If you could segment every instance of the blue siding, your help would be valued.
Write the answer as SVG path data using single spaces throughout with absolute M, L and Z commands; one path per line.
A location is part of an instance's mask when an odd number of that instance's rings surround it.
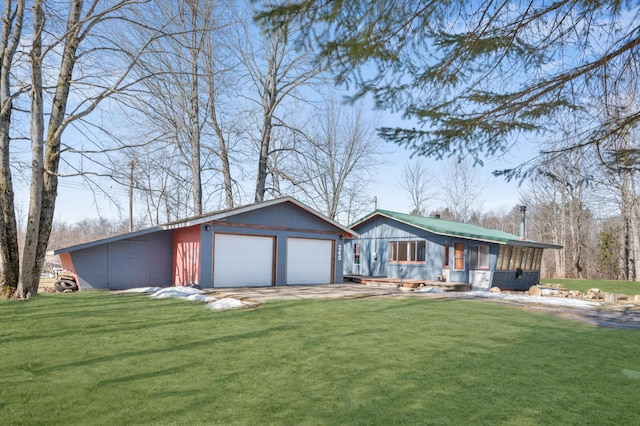
M 299 229 L 319 231 L 337 232 L 336 228 L 328 222 L 305 211 L 293 204 L 289 203 L 282 203 L 243 213 L 232 215 L 223 220 L 227 222 L 243 224 L 250 226 L 266 226 L 287 229 Z
M 146 283 L 133 282 L 125 287 L 135 287 L 151 285 L 156 286 L 171 286 L 172 256 L 172 232 L 164 231 L 128 239 L 120 240 L 117 244 L 133 241 L 147 243 L 148 247 L 146 259 L 148 263 L 148 279 Z M 110 260 L 109 243 L 71 252 L 72 261 L 82 289 L 99 289 L 124 288 L 118 283 L 112 283 L 109 271 Z M 116 263 L 111 267 L 118 267 Z
M 71 253 L 73 264 L 78 278 L 80 282 L 79 283 L 81 289 L 108 289 L 108 244 L 76 251 Z

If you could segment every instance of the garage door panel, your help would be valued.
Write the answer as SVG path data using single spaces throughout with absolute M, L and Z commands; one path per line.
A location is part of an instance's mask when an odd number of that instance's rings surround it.
M 214 241 L 214 272 L 213 283 L 214 287 L 272 286 L 273 281 L 274 237 L 269 237 L 223 234 L 216 234 Z
M 287 284 L 331 284 L 332 278 L 333 242 L 330 240 L 291 238 L 287 239 Z

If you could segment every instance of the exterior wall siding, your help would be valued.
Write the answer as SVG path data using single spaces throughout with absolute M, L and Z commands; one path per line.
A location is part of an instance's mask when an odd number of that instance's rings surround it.
M 114 255 L 109 249 L 112 243 L 75 251 L 70 254 L 81 289 L 101 289 L 122 288 L 118 283 L 112 282 L 110 271 L 110 256 Z M 171 247 L 172 241 L 171 232 L 159 232 L 135 238 L 122 240 L 118 242 L 138 241 L 148 243 L 148 250 L 146 258 L 149 265 L 147 283 L 139 283 L 133 282 L 130 287 L 144 286 L 150 283 L 155 286 L 167 286 L 171 285 L 170 279 L 171 275 Z
M 200 284 L 200 268 L 201 226 L 191 226 L 191 227 L 173 230 L 173 273 L 172 280 L 173 284 L 177 286 L 193 284 Z

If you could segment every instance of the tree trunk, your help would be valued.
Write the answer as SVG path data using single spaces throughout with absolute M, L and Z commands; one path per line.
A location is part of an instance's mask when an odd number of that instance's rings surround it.
M 29 258 L 22 257 L 25 265 L 32 265 L 31 270 L 26 270 L 22 275 L 25 279 L 20 281 L 14 297 L 20 299 L 27 299 L 36 294 L 38 289 L 40 273 L 46 252 L 53 221 L 58 182 L 58 173 L 60 157 L 60 139 L 65 126 L 65 117 L 73 71 L 76 61 L 76 53 L 80 40 L 80 16 L 83 4 L 83 0 L 71 0 L 70 5 L 67 26 L 67 32 L 65 36 L 63 53 L 50 115 L 45 146 L 44 163 L 44 173 L 40 175 L 43 181 L 43 186 L 40 210 L 40 219 L 37 230 L 37 237 L 27 234 L 26 239 L 37 238 L 37 245 L 35 249 L 23 254 Z M 34 111 L 32 111 L 32 120 L 39 117 L 33 117 Z
M 202 205 L 201 162 L 201 156 L 200 152 L 201 142 L 199 107 L 199 84 L 198 65 L 199 53 L 198 42 L 197 19 L 198 13 L 197 2 L 187 2 L 192 11 L 192 21 L 191 44 L 190 48 L 191 56 L 191 64 L 190 115 L 190 124 L 191 160 L 193 206 L 195 215 L 201 215 L 203 210 Z
M 32 157 L 29 210 L 23 252 L 23 261 L 18 289 L 22 297 L 28 298 L 30 292 L 37 292 L 40 271 L 36 254 L 38 247 L 39 234 L 43 195 L 43 155 L 44 121 L 42 74 L 41 39 L 44 23 L 44 19 L 42 7 L 42 1 L 36 1 L 33 7 L 33 42 L 30 54 L 32 74 L 31 103 L 31 143 Z
M 217 154 L 221 161 L 223 178 L 223 188 L 225 200 L 225 207 L 229 209 L 234 207 L 233 191 L 229 155 L 229 149 L 228 142 L 225 138 L 218 119 L 216 107 L 216 95 L 217 87 L 215 79 L 215 71 L 210 67 L 208 74 L 209 82 L 209 91 L 211 120 L 212 126 L 216 134 L 218 141 L 218 152 Z
M 5 7 L 2 17 L 2 32 L 0 42 L 1 55 L 0 84 L 0 255 L 1 259 L 0 270 L 0 298 L 8 298 L 13 296 L 18 285 L 20 268 L 17 229 L 14 205 L 14 195 L 12 181 L 10 151 L 10 132 L 12 111 L 11 82 L 11 68 L 14 56 L 21 37 L 25 3 L 24 0 L 18 0 L 13 10 L 13 1 L 5 0 Z
M 218 135 L 219 145 L 219 156 L 222 164 L 223 182 L 223 188 L 225 196 L 225 204 L 226 208 L 230 209 L 234 207 L 233 191 L 230 167 L 229 154 L 228 146 L 227 145 L 220 129 L 216 123 L 215 130 Z
M 631 199 L 630 200 L 630 218 L 631 222 L 632 248 L 633 272 L 632 281 L 637 281 L 640 277 L 640 262 L 638 262 L 638 257 L 640 253 L 640 239 L 638 225 L 639 216 L 638 214 L 637 199 L 635 185 L 635 173 L 631 173 L 630 186 Z
M 261 133 L 260 147 L 255 195 L 254 202 L 263 202 L 266 189 L 266 182 L 268 166 L 268 158 L 271 144 L 272 120 L 270 113 L 265 111 Z

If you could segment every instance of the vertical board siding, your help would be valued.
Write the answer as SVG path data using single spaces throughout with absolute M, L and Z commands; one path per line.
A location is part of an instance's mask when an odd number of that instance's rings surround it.
M 197 225 L 191 227 L 173 230 L 173 285 L 180 286 L 194 284 L 200 284 L 200 267 L 201 227 Z

